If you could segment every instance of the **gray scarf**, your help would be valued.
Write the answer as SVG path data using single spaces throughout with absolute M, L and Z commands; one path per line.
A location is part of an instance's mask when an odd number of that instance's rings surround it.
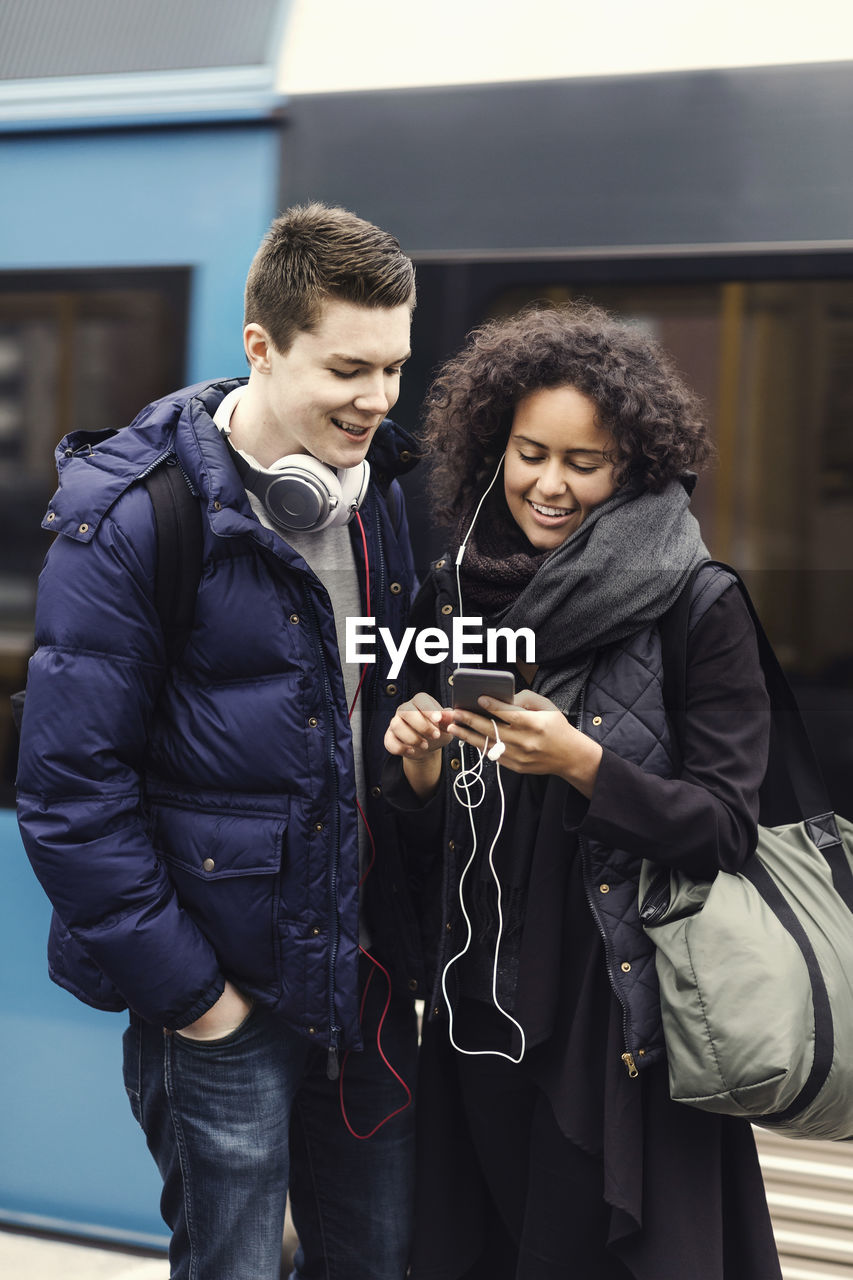
M 708 557 L 696 519 L 689 510 L 689 495 L 683 483 L 674 480 L 659 494 L 620 490 L 590 513 L 579 528 L 547 558 L 500 619 L 501 627 L 531 627 L 536 639 L 537 672 L 533 687 L 566 711 L 573 709 L 591 670 L 597 650 L 633 634 L 659 619 L 674 603 L 694 566 Z

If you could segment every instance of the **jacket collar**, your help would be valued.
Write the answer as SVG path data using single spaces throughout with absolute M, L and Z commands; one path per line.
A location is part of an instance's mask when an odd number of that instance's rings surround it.
M 57 447 L 56 457 L 59 485 L 41 525 L 49 531 L 89 542 L 103 517 L 128 488 L 147 476 L 170 452 L 176 454 L 190 482 L 207 498 L 208 515 L 216 532 L 226 535 L 244 531 L 249 512 L 245 491 L 212 418 L 222 398 L 247 379 L 239 378 L 194 384 L 147 406 L 125 429 L 96 432 L 77 431 L 66 436 Z M 411 470 L 418 461 L 415 439 L 388 418 L 378 428 L 367 455 L 374 481 L 384 488 L 397 476 Z

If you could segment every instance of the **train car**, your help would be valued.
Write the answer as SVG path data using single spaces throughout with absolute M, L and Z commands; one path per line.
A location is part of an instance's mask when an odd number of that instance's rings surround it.
M 120 425 L 148 399 L 177 385 L 243 367 L 238 342 L 242 280 L 260 235 L 275 210 L 308 198 L 343 204 L 393 231 L 417 262 L 419 301 L 398 418 L 413 426 L 431 372 L 477 322 L 533 301 L 588 297 L 656 333 L 706 400 L 718 447 L 719 465 L 700 482 L 695 505 L 712 552 L 743 570 L 804 708 L 837 810 L 853 816 L 853 135 L 853 33 L 838 24 L 818 49 L 806 36 L 784 56 L 765 53 L 781 20 L 779 5 L 754 4 L 770 24 L 747 44 L 742 6 L 736 60 L 607 61 L 615 39 L 571 6 L 524 5 L 435 2 L 427 13 L 374 0 L 337 9 L 336 39 L 322 46 L 323 6 L 242 1 L 248 23 L 237 44 L 223 14 L 223 40 L 244 59 L 226 78 L 179 89 L 176 62 L 144 96 L 86 121 L 31 82 L 29 115 L 19 109 L 27 68 L 20 62 L 0 70 L 0 156 L 8 198 L 0 206 L 0 665 L 0 693 L 19 686 L 30 644 L 35 580 L 47 542 L 38 520 L 53 483 L 53 444 L 71 425 Z M 19 962 L 1 980 L 0 1016 L 17 1050 L 3 1060 L 0 1076 L 22 1105 L 0 1133 L 15 1179 L 0 1174 L 0 1219 L 66 1225 L 143 1241 L 157 1236 L 154 1178 L 137 1172 L 129 1116 L 118 1120 L 120 1099 L 109 1096 L 110 1125 L 125 1126 L 114 1148 L 94 1145 L 102 1075 L 117 1089 L 116 1028 L 48 988 L 42 961 L 47 912 L 16 837 L 8 779 L 0 813 L 0 859 L 8 870 L 4 946 Z M 853 1264 L 853 1227 L 847 1202 L 853 1167 L 845 1149 L 763 1141 L 765 1165 L 788 1280 L 848 1275 Z M 406 482 L 421 567 L 441 549 L 443 532 L 431 525 L 422 467 Z M 145 1212 L 108 1204 L 119 1181 L 97 1169 L 111 1160 L 144 1184 Z M 277 76 L 258 71 L 274 25 L 286 55 Z M 637 6 L 616 5 L 623 44 L 640 31 Z M 499 75 L 487 56 L 500 29 L 513 70 Z M 74 1198 L 76 1147 L 87 1151 L 86 1191 Z M 209 0 L 181 8 L 215 29 Z M 815 0 L 808 31 L 821 31 L 825 0 Z M 163 119 L 168 85 L 185 99 Z M 14 748 L 0 707 L 0 753 Z M 74 0 L 77 13 L 109 10 L 95 0 Z M 84 1100 L 79 1122 L 68 1118 L 71 1093 Z M 50 1078 L 54 1060 L 62 1062 L 67 1088 Z M 1 83 L 16 78 L 18 111 Z M 48 22 L 47 0 L 27 1 Z
M 345 204 L 396 232 L 418 262 L 419 300 L 399 416 L 414 422 L 430 373 L 476 323 L 531 302 L 586 297 L 648 328 L 667 346 L 708 405 L 719 455 L 717 468 L 700 479 L 694 506 L 713 554 L 743 571 L 800 702 L 837 811 L 853 815 L 853 133 L 853 73 L 848 62 L 597 76 L 513 83 L 307 93 L 292 98 L 283 139 L 280 204 L 319 197 Z M 853 1157 L 848 1144 L 796 1143 L 758 1130 L 759 1145 L 785 1280 L 821 1280 L 853 1274 Z M 422 565 L 441 550 L 443 533 L 430 525 L 423 478 L 416 472 L 406 479 Z
M 668 347 L 709 408 L 719 455 L 717 467 L 701 480 L 694 505 L 713 554 L 746 572 L 773 641 L 800 693 L 838 811 L 853 812 L 853 306 L 853 152 L 849 123 L 853 109 L 853 74 L 847 64 L 700 71 L 479 86 L 309 94 L 292 99 L 283 142 L 280 205 L 311 197 L 337 200 L 394 229 L 418 262 L 419 302 L 400 413 L 414 421 L 431 370 L 478 321 L 534 301 L 587 297 L 647 327 Z M 393 160 L 382 183 L 360 149 L 365 139 Z M 415 472 L 412 485 L 416 525 L 426 531 L 429 522 Z M 440 548 L 441 532 L 430 529 L 419 541 L 423 560 Z
M 242 371 L 242 288 L 249 262 L 276 208 L 281 99 L 274 82 L 285 4 L 280 0 L 241 0 L 238 25 L 231 0 L 191 0 L 178 6 L 151 0 L 135 5 L 83 0 L 57 6 L 45 0 L 9 1 L 0 12 L 0 635 L 0 763 L 6 764 L 0 799 L 0 949 L 0 1080 L 7 1103 L 0 1121 L 0 1222 L 164 1247 L 167 1233 L 158 1213 L 159 1180 L 123 1094 L 120 1053 L 125 1017 L 90 1010 L 50 983 L 45 966 L 49 905 L 26 860 L 12 809 L 14 742 L 7 694 L 22 686 L 31 647 L 36 580 L 50 539 L 40 525 L 56 480 L 53 449 L 67 430 L 123 427 L 148 401 L 191 382 Z

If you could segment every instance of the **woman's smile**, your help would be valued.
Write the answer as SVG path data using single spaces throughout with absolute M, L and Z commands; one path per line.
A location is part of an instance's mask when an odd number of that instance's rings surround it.
M 527 499 L 535 518 L 538 517 L 545 527 L 552 527 L 561 520 L 569 519 L 574 514 L 574 508 L 548 506 L 538 503 L 531 499 Z

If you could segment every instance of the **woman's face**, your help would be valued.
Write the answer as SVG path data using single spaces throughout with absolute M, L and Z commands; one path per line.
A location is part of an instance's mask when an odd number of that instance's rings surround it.
M 597 425 L 595 404 L 571 385 L 538 390 L 524 397 L 516 407 L 504 462 L 504 493 L 512 517 L 533 546 L 540 550 L 555 550 L 578 528 L 589 513 L 615 492 L 614 464 L 607 459 L 607 452 L 615 452 L 612 437 Z

